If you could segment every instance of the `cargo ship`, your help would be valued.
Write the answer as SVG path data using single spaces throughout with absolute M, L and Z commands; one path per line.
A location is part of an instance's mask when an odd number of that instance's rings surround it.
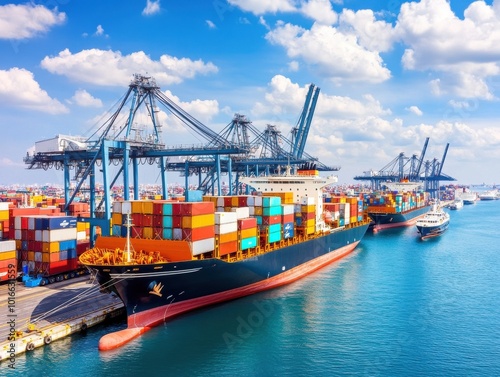
M 385 229 L 414 225 L 418 219 L 425 215 L 430 210 L 429 197 L 429 193 L 422 191 L 417 191 L 419 184 L 412 182 L 398 182 L 394 183 L 385 183 L 389 191 L 372 193 L 373 194 L 365 194 L 364 201 L 366 210 L 372 221 L 372 228 L 374 232 Z
M 370 221 L 358 204 L 338 203 L 339 211 L 331 211 L 325 217 L 324 208 L 323 187 L 336 182 L 336 177 L 321 178 L 316 170 L 300 171 L 292 175 L 288 169 L 286 175 L 240 178 L 241 182 L 253 188 L 255 195 L 218 196 L 204 196 L 199 202 L 139 201 L 124 201 L 113 206 L 113 230 L 121 236 L 97 237 L 94 247 L 80 255 L 80 262 L 95 272 L 102 290 L 116 293 L 123 301 L 127 311 L 127 329 L 104 335 L 99 342 L 99 350 L 110 350 L 121 346 L 153 327 L 176 315 L 201 307 L 249 295 L 293 282 L 328 264 L 345 257 L 355 249 L 367 231 Z M 344 215 L 346 206 L 350 206 L 348 218 Z

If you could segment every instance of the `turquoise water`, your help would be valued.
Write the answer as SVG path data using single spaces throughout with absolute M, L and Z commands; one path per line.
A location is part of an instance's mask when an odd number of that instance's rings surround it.
M 440 237 L 423 241 L 419 239 L 415 227 L 383 231 L 376 234 L 368 233 L 354 253 L 343 260 L 288 286 L 184 315 L 152 330 L 119 350 L 102 353 L 97 350 L 98 339 L 111 328 L 91 329 L 86 336 L 74 336 L 17 358 L 15 374 L 7 370 L 7 364 L 0 364 L 1 375 L 52 376 L 235 376 L 500 376 L 500 200 L 469 205 L 458 211 L 451 211 L 450 229 Z M 113 329 L 122 328 L 124 324 L 116 324 Z

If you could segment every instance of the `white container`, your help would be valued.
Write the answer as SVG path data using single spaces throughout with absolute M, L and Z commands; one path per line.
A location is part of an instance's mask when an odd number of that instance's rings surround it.
M 213 251 L 214 249 L 215 242 L 215 238 L 207 238 L 209 239 L 198 240 L 200 241 L 195 241 L 190 243 L 192 253 L 193 257 L 194 255 L 198 255 L 203 253 Z
M 9 207 L 9 203 L 7 202 L 0 202 L 0 211 L 8 211 Z
M 112 212 L 117 213 L 122 213 L 122 202 L 118 201 L 114 201 L 112 207 Z
M 247 199 L 247 206 L 249 206 L 250 207 L 255 205 L 255 197 L 253 196 L 248 196 Z
M 315 203 L 315 198 L 313 197 L 307 196 L 303 196 L 302 198 L 301 196 L 300 204 L 303 205 L 314 205 Z
M 224 198 L 223 196 L 220 196 L 218 197 L 217 198 L 216 206 L 218 207 L 222 207 L 223 209 L 224 205 Z
M 43 231 L 41 230 L 35 230 L 35 241 L 39 241 L 41 242 L 43 238 Z
M 34 255 L 35 262 L 42 262 L 42 252 L 35 252 Z
M 80 241 L 81 240 L 86 240 L 87 238 L 86 231 L 81 231 L 77 232 L 77 234 L 76 239 Z
M 7 240 L 3 241 L 0 241 L 0 252 L 6 252 L 15 251 L 16 249 L 16 244 L 14 240 Z
M 282 207 L 282 213 L 283 215 L 287 215 L 294 214 L 295 209 L 295 205 L 293 204 L 283 204 Z
M 235 212 L 215 212 L 215 224 L 218 225 L 236 222 L 237 220 L 237 213 Z
M 124 214 L 131 214 L 132 212 L 132 205 L 130 201 L 123 201 L 121 204 L 121 213 Z
M 250 214 L 249 207 L 244 207 L 234 208 L 234 206 L 231 210 L 231 211 L 236 213 L 237 217 L 238 220 L 250 217 Z
M 231 223 L 223 224 L 219 225 L 215 225 L 215 234 L 225 234 L 235 232 L 237 232 L 238 229 L 237 222 L 235 222 Z
M 14 236 L 15 240 L 21 240 L 22 238 L 22 233 L 21 229 L 15 229 L 15 234 Z
M 260 196 L 255 196 L 254 206 L 262 206 L 262 197 Z
M 77 231 L 76 228 L 68 228 L 66 229 L 43 230 L 42 233 L 42 241 L 45 242 L 56 242 L 68 240 L 76 240 L 77 235 Z

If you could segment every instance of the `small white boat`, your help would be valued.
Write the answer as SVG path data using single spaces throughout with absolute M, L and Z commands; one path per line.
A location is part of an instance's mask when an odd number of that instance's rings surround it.
M 440 207 L 438 203 L 434 203 L 431 209 L 424 217 L 416 221 L 416 226 L 420 235 L 421 239 L 425 239 L 438 236 L 445 232 L 448 228 L 450 220 L 450 215 Z
M 468 191 L 460 194 L 459 197 L 460 198 L 463 200 L 464 204 L 475 204 L 478 199 L 477 193 L 476 192 L 472 192 Z
M 479 193 L 478 196 L 480 200 L 494 200 L 499 199 L 498 193 L 499 194 L 498 190 L 494 189 L 496 190 L 491 190 Z
M 457 210 L 463 208 L 464 204 L 464 201 L 460 198 L 456 198 L 448 207 L 452 210 Z

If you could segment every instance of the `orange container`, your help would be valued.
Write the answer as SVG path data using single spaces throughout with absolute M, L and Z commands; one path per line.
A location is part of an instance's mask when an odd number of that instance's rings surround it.
M 186 216 L 182 217 L 182 228 L 197 228 L 204 227 L 215 224 L 215 218 L 213 214 L 204 214 L 206 215 Z
M 210 225 L 208 226 L 196 228 L 186 228 L 182 229 L 182 237 L 184 240 L 191 241 L 198 241 L 203 239 L 212 238 L 215 236 L 215 227 L 214 225 Z
M 257 236 L 258 234 L 256 226 L 255 228 L 245 229 L 241 230 L 240 233 L 240 239 L 243 239 Z
M 231 233 L 227 233 L 218 235 L 219 243 L 221 244 L 234 241 L 237 241 L 238 236 L 238 232 L 229 232 Z
M 238 245 L 237 241 L 230 241 L 232 242 L 223 243 L 219 245 L 219 255 L 222 256 L 232 253 L 237 251 L 237 247 Z

